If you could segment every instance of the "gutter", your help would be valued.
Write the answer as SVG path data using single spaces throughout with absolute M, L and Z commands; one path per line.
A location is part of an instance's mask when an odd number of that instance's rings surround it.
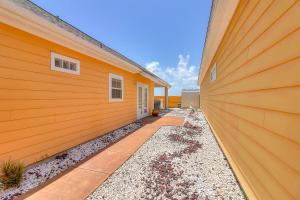
M 118 52 L 109 47 L 97 40 L 56 16 L 55 16 L 32 2 L 28 0 L 0 0 L 0 21 L 4 23 L 25 31 L 42 38 L 58 44 L 94 58 L 108 63 L 132 73 L 139 73 L 148 78 L 150 77 L 158 83 L 163 84 L 163 86 L 170 86 L 167 82 L 161 79 L 140 65 Z

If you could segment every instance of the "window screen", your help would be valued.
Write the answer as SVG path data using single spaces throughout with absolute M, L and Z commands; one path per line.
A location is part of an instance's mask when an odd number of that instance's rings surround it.
M 110 101 L 118 101 L 123 100 L 123 78 L 124 77 L 113 74 L 110 74 L 109 76 L 110 86 L 109 90 L 110 96 Z

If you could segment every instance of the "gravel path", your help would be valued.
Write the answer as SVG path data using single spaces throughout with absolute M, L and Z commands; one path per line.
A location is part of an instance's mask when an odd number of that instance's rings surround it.
M 36 187 L 59 174 L 71 167 L 75 165 L 82 160 L 90 156 L 95 153 L 99 152 L 100 150 L 113 143 L 117 140 L 125 136 L 139 128 L 143 125 L 141 121 L 137 121 L 126 126 L 111 132 L 103 136 L 97 138 L 88 142 L 77 146 L 61 154 L 43 161 L 35 165 L 29 167 L 26 171 L 24 175 L 23 181 L 19 187 L 10 189 L 4 190 L 0 188 L 0 200 L 10 200 Z
M 192 111 L 189 109 L 183 109 L 177 108 L 173 108 L 171 109 L 170 109 L 167 111 L 162 110 L 160 114 L 160 116 L 174 116 L 181 117 L 185 117 Z
M 218 145 L 202 113 L 198 112 L 188 114 L 187 110 L 175 110 L 165 115 L 178 116 L 186 116 L 186 121 L 184 127 L 173 127 L 169 126 L 163 127 L 151 138 L 128 160 L 93 193 L 86 199 L 90 200 L 107 199 L 111 200 L 128 199 L 184 199 L 188 200 L 197 199 L 245 199 L 244 195 Z

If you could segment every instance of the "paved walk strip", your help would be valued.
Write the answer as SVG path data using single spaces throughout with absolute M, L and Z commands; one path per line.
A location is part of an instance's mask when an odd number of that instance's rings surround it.
M 84 199 L 97 188 L 128 159 L 154 134 L 163 126 L 174 126 L 183 125 L 184 119 L 183 117 L 170 117 L 165 116 L 155 120 L 151 117 L 145 119 L 146 125 L 142 127 L 96 155 L 77 167 L 51 183 L 47 185 L 27 198 L 29 200 L 54 200 L 52 199 L 61 200 L 80 200 Z

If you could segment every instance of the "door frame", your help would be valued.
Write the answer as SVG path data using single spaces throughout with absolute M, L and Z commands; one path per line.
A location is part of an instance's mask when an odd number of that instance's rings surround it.
M 137 82 L 137 96 L 136 100 L 137 106 L 137 119 L 139 119 L 149 116 L 149 86 L 146 84 L 139 82 Z M 142 109 L 143 111 L 144 93 L 144 89 L 147 88 L 147 113 L 142 112 L 144 113 L 141 116 L 139 113 L 139 87 L 142 87 Z

